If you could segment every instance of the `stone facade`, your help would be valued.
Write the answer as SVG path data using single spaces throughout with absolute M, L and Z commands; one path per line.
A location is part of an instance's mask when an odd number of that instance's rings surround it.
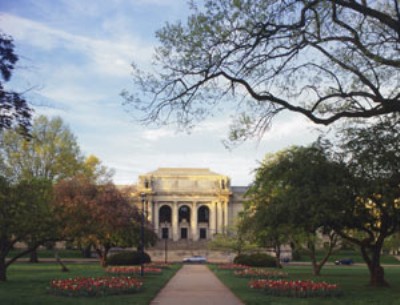
M 231 187 L 229 177 L 215 173 L 207 169 L 173 168 L 160 168 L 152 172 L 139 176 L 138 182 L 134 196 L 141 209 L 143 199 L 146 218 L 152 223 L 156 233 L 160 239 L 168 239 L 176 242 L 181 240 L 198 241 L 212 239 L 215 234 L 224 233 L 233 222 L 238 213 L 243 209 L 243 195 L 246 190 L 246 187 Z

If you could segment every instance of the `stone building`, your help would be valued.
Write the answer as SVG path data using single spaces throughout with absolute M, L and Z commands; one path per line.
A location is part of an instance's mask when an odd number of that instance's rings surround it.
M 146 217 L 152 224 L 156 233 L 160 239 L 169 239 L 177 242 L 182 240 L 197 241 L 212 239 L 215 234 L 226 232 L 227 228 L 234 223 L 234 219 L 243 208 L 243 195 L 247 187 L 231 187 L 229 177 L 201 168 L 160 168 L 154 171 L 139 176 L 138 182 L 134 195 L 139 206 L 143 204 Z

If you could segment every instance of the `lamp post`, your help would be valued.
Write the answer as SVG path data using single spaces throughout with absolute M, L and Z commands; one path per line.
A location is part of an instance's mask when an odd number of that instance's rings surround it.
M 166 234 L 164 235 L 163 233 L 164 244 L 165 260 L 165 264 L 167 264 L 168 259 L 166 258 L 168 258 L 167 254 L 168 248 L 168 240 L 169 236 L 168 235 L 170 234 Z M 168 223 L 166 220 L 164 223 L 164 228 L 168 228 Z M 164 231 L 169 233 L 169 231 L 166 230 Z
M 144 232 L 145 214 L 145 199 L 146 195 L 145 193 L 141 193 L 142 212 L 141 222 L 140 239 L 140 253 L 141 257 L 140 261 L 141 263 L 140 276 L 143 277 L 144 275 Z

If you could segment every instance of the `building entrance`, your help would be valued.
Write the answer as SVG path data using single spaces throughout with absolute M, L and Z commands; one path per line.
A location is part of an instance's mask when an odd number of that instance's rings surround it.
M 187 233 L 187 228 L 181 228 L 181 239 L 187 239 L 188 235 L 187 237 L 188 234 Z

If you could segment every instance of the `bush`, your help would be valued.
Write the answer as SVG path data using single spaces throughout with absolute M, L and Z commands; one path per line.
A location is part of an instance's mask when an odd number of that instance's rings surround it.
M 141 253 L 137 251 L 124 251 L 126 252 L 122 252 L 114 254 L 107 259 L 107 264 L 113 266 L 124 266 L 135 265 L 139 265 L 143 262 L 144 263 L 148 263 L 152 262 L 150 256 L 146 253 L 143 254 L 143 261 L 141 258 Z
M 234 262 L 235 264 L 239 264 L 244 265 L 255 267 L 277 267 L 275 258 L 267 254 L 263 253 L 257 253 L 253 254 L 241 254 L 235 257 Z

